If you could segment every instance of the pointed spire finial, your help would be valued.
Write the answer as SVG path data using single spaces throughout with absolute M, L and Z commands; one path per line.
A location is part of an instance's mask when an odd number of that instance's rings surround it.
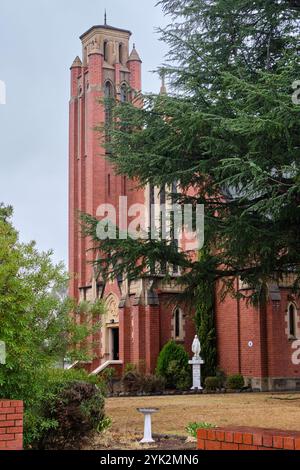
M 134 44 L 133 43 L 133 48 L 129 57 L 128 61 L 135 61 L 142 62 L 136 49 L 136 45 Z
M 107 25 L 107 12 L 105 8 L 104 19 L 104 25 Z

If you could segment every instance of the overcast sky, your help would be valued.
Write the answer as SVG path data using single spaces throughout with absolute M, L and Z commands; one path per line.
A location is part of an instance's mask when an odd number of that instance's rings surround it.
M 0 105 L 0 201 L 14 206 L 14 223 L 19 232 L 22 241 L 36 240 L 40 250 L 54 249 L 54 261 L 67 261 L 68 173 L 68 125 L 69 69 L 76 55 L 80 55 L 81 47 L 79 36 L 93 25 L 103 23 L 104 8 L 107 8 L 108 24 L 131 30 L 133 34 L 132 38 L 143 61 L 143 90 L 157 92 L 160 86 L 158 78 L 150 72 L 163 62 L 166 49 L 154 31 L 156 27 L 166 23 L 160 8 L 155 6 L 156 0 L 30 0 L 22 1 L 0 0 L 0 80 L 5 81 L 7 90 L 7 105 Z

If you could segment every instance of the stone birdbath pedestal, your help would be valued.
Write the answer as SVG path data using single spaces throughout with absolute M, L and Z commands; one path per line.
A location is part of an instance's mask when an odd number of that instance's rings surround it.
M 144 436 L 143 438 L 140 442 L 140 444 L 144 444 L 153 443 L 155 442 L 152 437 L 152 424 L 151 419 L 153 414 L 159 411 L 159 409 L 157 408 L 138 408 L 137 411 L 138 411 L 144 415 Z
M 201 345 L 198 336 L 195 336 L 195 338 L 192 345 L 192 350 L 194 354 L 194 355 L 193 359 L 188 363 L 193 366 L 192 367 L 193 371 L 193 385 L 191 389 L 192 390 L 203 390 L 202 386 L 201 385 L 201 367 L 204 363 L 204 362 L 200 356 L 201 350 Z

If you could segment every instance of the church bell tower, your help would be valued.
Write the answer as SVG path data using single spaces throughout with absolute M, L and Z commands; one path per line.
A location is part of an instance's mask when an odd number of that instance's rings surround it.
M 138 198 L 137 193 L 133 194 L 130 190 L 131 182 L 124 177 L 115 175 L 112 167 L 106 158 L 106 151 L 103 145 L 105 138 L 95 131 L 95 127 L 101 127 L 109 117 L 103 99 L 109 97 L 121 101 L 132 100 L 137 92 L 141 92 L 141 60 L 134 45 L 130 51 L 130 43 L 131 31 L 114 27 L 107 24 L 105 15 L 104 25 L 97 25 L 92 27 L 80 37 L 82 45 L 82 58 L 76 57 L 71 67 L 71 86 L 69 132 L 69 271 L 72 278 L 70 284 L 70 295 L 77 300 L 94 300 L 97 296 L 96 287 L 93 281 L 93 268 L 89 262 L 92 258 L 92 253 L 88 251 L 89 241 L 81 236 L 78 218 L 78 213 L 83 212 L 95 216 L 99 205 L 105 203 L 112 204 L 118 209 L 119 197 L 127 195 L 129 204 L 132 197 Z

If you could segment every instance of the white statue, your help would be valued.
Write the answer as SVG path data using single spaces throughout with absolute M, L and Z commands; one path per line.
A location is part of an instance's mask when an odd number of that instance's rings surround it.
M 194 358 L 200 358 L 201 349 L 201 345 L 198 336 L 196 335 L 193 342 L 192 347 L 192 351 L 194 354 Z

